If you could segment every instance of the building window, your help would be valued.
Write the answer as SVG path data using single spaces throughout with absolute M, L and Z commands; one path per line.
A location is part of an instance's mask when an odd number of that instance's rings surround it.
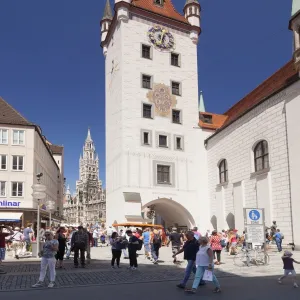
M 163 6 L 165 0 L 154 0 L 154 4 L 158 5 Z
M 264 141 L 261 141 L 255 146 L 254 151 L 254 156 L 255 172 L 269 168 L 269 158 L 268 145 L 267 141 L 263 140 Z
M 143 132 L 143 144 L 146 145 L 150 145 L 149 132 Z
M 14 197 L 23 197 L 23 183 L 21 182 L 12 182 L 11 196 Z
M 167 140 L 167 136 L 165 135 L 159 135 L 159 147 L 168 147 Z
M 142 87 L 147 89 L 151 89 L 152 83 L 151 84 L 152 80 L 151 76 L 147 75 L 142 75 Z
M 170 184 L 170 166 L 162 165 L 157 165 L 157 183 L 164 184 Z
M 176 82 L 173 82 L 172 80 L 172 94 L 175 95 L 181 95 L 180 88 L 180 83 Z
M 213 115 L 209 115 L 201 113 L 200 114 L 200 120 L 204 123 L 211 124 L 213 123 L 212 116 Z
M 5 181 L 1 181 L 0 184 L 0 197 L 6 197 L 6 183 Z
M 147 59 L 151 59 L 151 47 L 147 45 L 144 45 L 143 43 L 142 48 L 142 57 Z
M 24 157 L 22 156 L 12 156 L 12 170 L 23 171 L 24 169 Z
M 174 110 L 173 108 L 172 113 L 172 122 L 177 124 L 181 124 L 181 111 L 177 110 Z
M 0 144 L 8 144 L 8 130 L 2 129 L 0 129 Z
M 152 106 L 151 104 L 147 104 L 143 103 L 143 118 L 152 118 Z
M 182 150 L 183 149 L 182 144 L 182 138 L 180 137 L 176 137 L 176 149 L 178 150 Z
M 7 170 L 7 156 L 5 155 L 0 155 L 0 170 Z
M 227 163 L 226 159 L 223 159 L 219 164 L 219 182 L 220 184 L 228 182 L 228 172 Z
M 180 66 L 179 59 L 179 54 L 173 53 L 171 53 L 171 65 L 174 66 L 178 67 Z
M 25 131 L 23 130 L 13 130 L 13 145 L 24 145 L 24 139 Z

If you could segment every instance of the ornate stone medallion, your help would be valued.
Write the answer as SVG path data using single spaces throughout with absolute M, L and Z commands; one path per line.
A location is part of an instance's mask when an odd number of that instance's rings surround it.
M 171 92 L 170 87 L 163 84 L 154 84 L 152 90 L 148 92 L 147 97 L 149 101 L 153 103 L 155 108 L 155 113 L 158 115 L 163 116 L 165 117 L 170 115 L 172 108 L 176 106 L 177 102 L 175 96 L 171 94 Z

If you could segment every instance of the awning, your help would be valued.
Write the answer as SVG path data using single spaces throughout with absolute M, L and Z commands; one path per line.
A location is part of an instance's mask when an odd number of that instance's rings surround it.
M 21 211 L 20 213 L 18 212 L 12 213 L 14 212 L 0 212 L 0 223 L 1 221 L 12 222 L 19 222 L 21 217 L 23 213 Z

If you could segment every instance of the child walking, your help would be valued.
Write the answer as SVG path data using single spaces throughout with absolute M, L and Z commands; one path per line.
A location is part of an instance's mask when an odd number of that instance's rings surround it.
M 298 285 L 296 281 L 296 273 L 294 269 L 293 263 L 295 263 L 300 264 L 300 262 L 297 261 L 292 258 L 292 254 L 293 255 L 290 251 L 285 251 L 283 256 L 282 257 L 283 263 L 284 275 L 282 276 L 278 279 L 278 283 L 282 284 L 282 279 L 291 274 L 293 278 L 293 284 L 295 288 L 298 288 Z

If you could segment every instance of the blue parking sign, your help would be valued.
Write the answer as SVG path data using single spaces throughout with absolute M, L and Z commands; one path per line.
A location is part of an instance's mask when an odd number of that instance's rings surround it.
M 260 217 L 260 212 L 257 210 L 251 210 L 249 213 L 249 218 L 254 221 L 258 221 L 259 220 L 261 216 Z

